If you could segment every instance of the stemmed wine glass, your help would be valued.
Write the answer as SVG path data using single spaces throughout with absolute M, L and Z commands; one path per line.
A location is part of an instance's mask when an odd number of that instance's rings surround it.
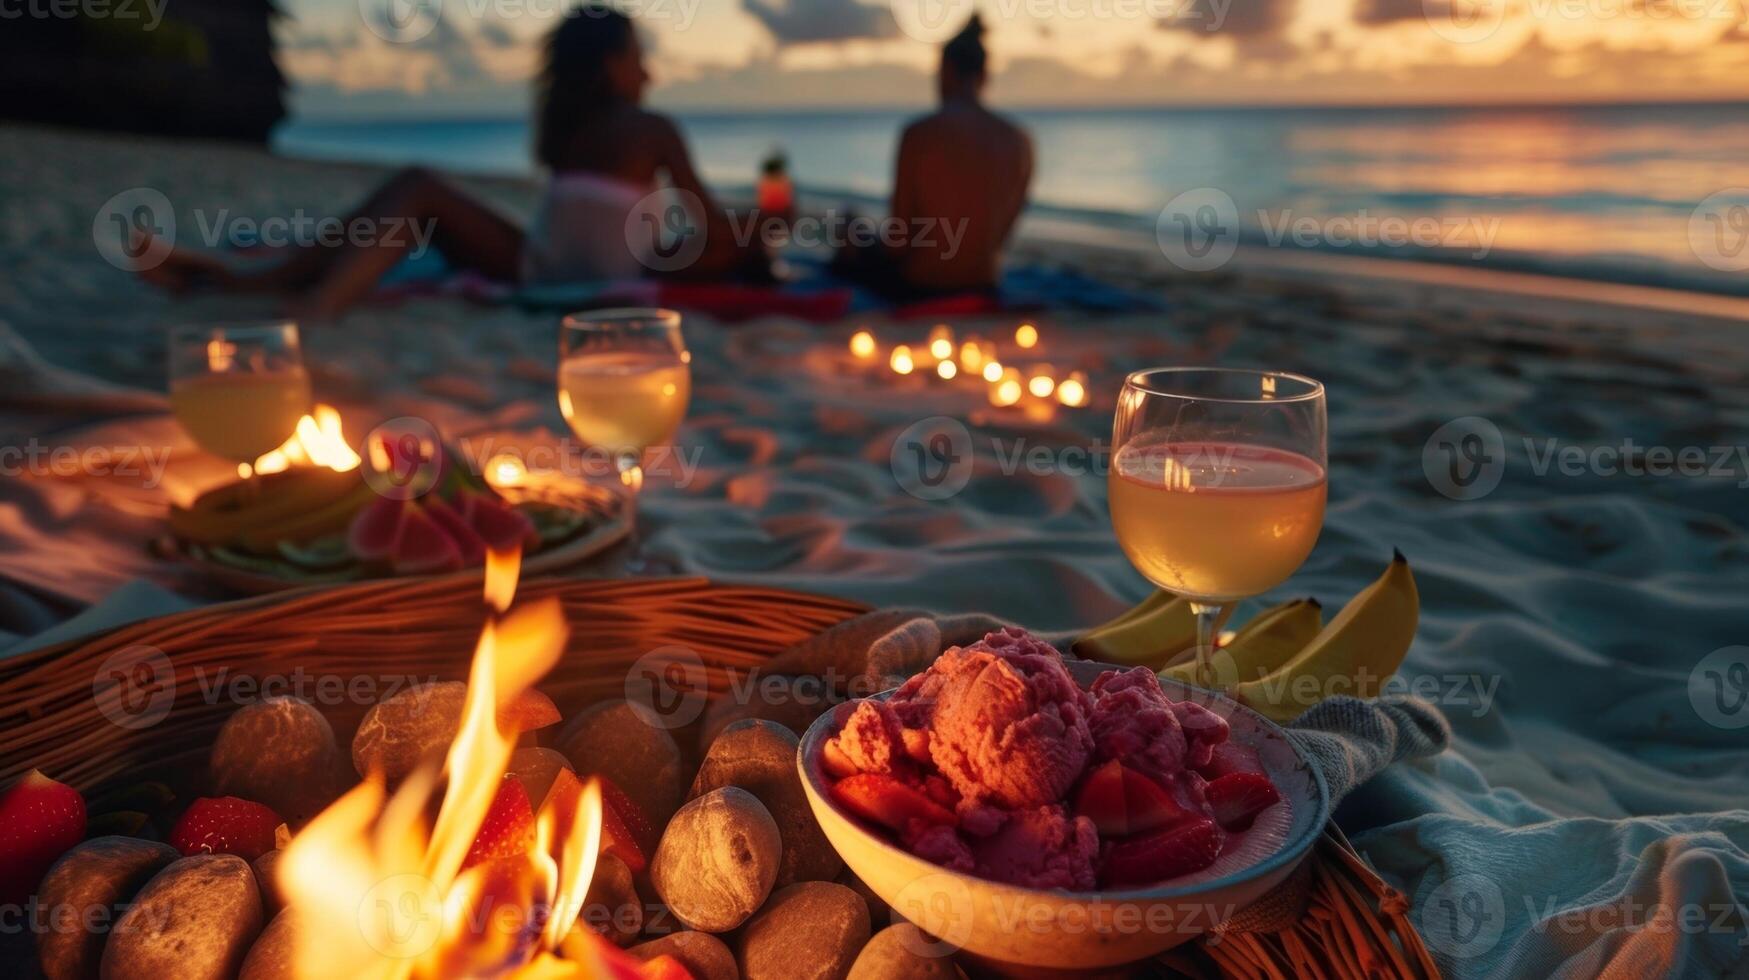
M 1119 395 L 1113 430 L 1113 458 L 1108 480 L 1110 514 L 1121 548 L 1140 573 L 1157 586 L 1190 599 L 1197 623 L 1196 673 L 1199 685 L 1213 687 L 1210 664 L 1216 622 L 1224 605 L 1268 591 L 1284 582 L 1305 560 L 1319 536 L 1326 504 L 1326 409 L 1324 385 L 1307 377 L 1282 372 L 1213 368 L 1157 368 L 1129 374 Z
M 172 328 L 169 343 L 170 400 L 174 414 L 188 434 L 203 450 L 240 464 L 253 464 L 259 457 L 279 448 L 293 435 L 301 418 L 311 409 L 311 381 L 304 366 L 297 324 L 288 320 L 265 323 L 237 325 L 189 325 Z
M 565 316 L 561 327 L 558 395 L 561 413 L 580 440 L 611 455 L 623 483 L 635 497 L 643 483 L 643 456 L 652 447 L 670 444 L 684 416 L 690 397 L 690 358 L 681 333 L 681 316 L 673 311 L 656 309 L 614 309 Z

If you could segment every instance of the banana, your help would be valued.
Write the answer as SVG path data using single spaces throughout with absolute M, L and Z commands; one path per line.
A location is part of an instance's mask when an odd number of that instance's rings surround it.
M 1266 610 L 1251 619 L 1226 643 L 1219 648 L 1211 659 L 1212 674 L 1222 689 L 1229 689 L 1246 680 L 1256 680 L 1272 673 L 1309 644 L 1322 628 L 1321 606 L 1315 599 L 1303 598 L 1283 603 Z M 1194 660 L 1169 666 L 1162 674 L 1189 684 L 1197 684 Z
M 1329 695 L 1340 694 L 1375 698 L 1383 681 L 1398 670 L 1411 644 L 1418 623 L 1419 599 L 1413 575 L 1407 560 L 1398 551 L 1382 576 L 1357 595 L 1307 645 L 1268 676 L 1240 684 L 1233 690 L 1237 698 L 1275 721 L 1287 723 Z
M 1163 589 L 1157 589 L 1142 601 L 1106 623 L 1089 631 L 1088 636 L 1112 630 L 1135 621 L 1180 599 L 1176 594 Z
M 1073 646 L 1073 652 L 1083 658 L 1128 666 L 1145 666 L 1155 670 L 1162 669 L 1175 655 L 1196 643 L 1195 617 L 1188 600 L 1165 591 L 1159 591 L 1132 610 L 1081 637 Z M 1230 606 L 1223 610 L 1220 622 L 1224 623 L 1231 610 Z

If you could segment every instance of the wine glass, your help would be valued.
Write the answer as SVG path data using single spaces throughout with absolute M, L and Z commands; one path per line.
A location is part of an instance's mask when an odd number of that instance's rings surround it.
M 1325 387 L 1311 378 L 1280 372 L 1216 368 L 1158 368 L 1129 374 L 1118 400 L 1113 429 L 1113 458 L 1108 479 L 1110 514 L 1121 547 L 1135 568 L 1153 584 L 1190 599 L 1197 625 L 1196 674 L 1200 685 L 1213 687 L 1210 664 L 1215 626 L 1223 606 L 1279 586 L 1304 562 L 1318 538 L 1327 501 Z
M 562 414 L 580 440 L 611 455 L 623 483 L 634 497 L 643 485 L 643 456 L 652 447 L 670 444 L 685 414 L 690 396 L 690 357 L 681 334 L 681 316 L 676 312 L 657 309 L 616 309 L 569 315 L 562 321 L 557 393 Z
M 195 443 L 209 453 L 250 466 L 261 456 L 281 447 L 294 433 L 301 418 L 310 410 L 312 399 L 310 378 L 303 364 L 297 323 L 288 321 L 238 325 L 189 325 L 172 328 L 169 343 L 170 402 L 176 418 Z

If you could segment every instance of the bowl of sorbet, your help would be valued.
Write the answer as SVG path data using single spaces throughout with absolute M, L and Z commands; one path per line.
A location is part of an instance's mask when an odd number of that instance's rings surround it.
M 873 893 L 930 937 L 926 955 L 965 952 L 985 962 L 1064 970 L 1100 969 L 1141 961 L 1210 931 L 1281 884 L 1308 855 L 1327 819 L 1328 795 L 1322 776 L 1275 724 L 1228 698 L 1135 669 L 1064 659 L 1053 649 L 1017 629 L 945 651 L 930 668 L 894 690 L 843 705 L 819 717 L 803 737 L 797 761 L 812 810 L 832 845 Z

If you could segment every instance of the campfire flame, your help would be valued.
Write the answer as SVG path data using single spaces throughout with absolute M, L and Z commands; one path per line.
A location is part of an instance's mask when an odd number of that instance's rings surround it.
M 440 769 L 434 763 L 418 770 L 391 792 L 375 774 L 336 801 L 289 841 L 282 858 L 281 885 L 297 925 L 296 974 L 303 978 L 349 977 L 391 979 L 470 976 L 563 977 L 573 980 L 640 976 L 639 966 L 593 933 L 577 925 L 602 841 L 602 794 L 597 780 L 560 782 L 538 806 L 534 846 L 523 855 L 466 863 L 507 769 L 517 735 L 499 730 L 496 713 L 553 668 L 564 647 L 568 627 L 556 597 L 520 607 L 485 624 L 472 661 L 460 729 Z M 487 565 L 486 595 L 495 609 L 507 610 L 516 588 L 521 556 L 494 554 Z M 429 804 L 443 781 L 435 822 L 428 823 Z
M 361 465 L 361 458 L 351 447 L 344 436 L 341 417 L 337 409 L 327 404 L 316 404 L 312 414 L 305 414 L 299 421 L 293 435 L 278 448 L 257 458 L 253 464 L 243 463 L 238 468 L 240 477 L 247 478 L 251 472 L 262 475 L 285 471 L 294 465 L 311 465 L 325 467 L 340 472 L 349 472 Z

